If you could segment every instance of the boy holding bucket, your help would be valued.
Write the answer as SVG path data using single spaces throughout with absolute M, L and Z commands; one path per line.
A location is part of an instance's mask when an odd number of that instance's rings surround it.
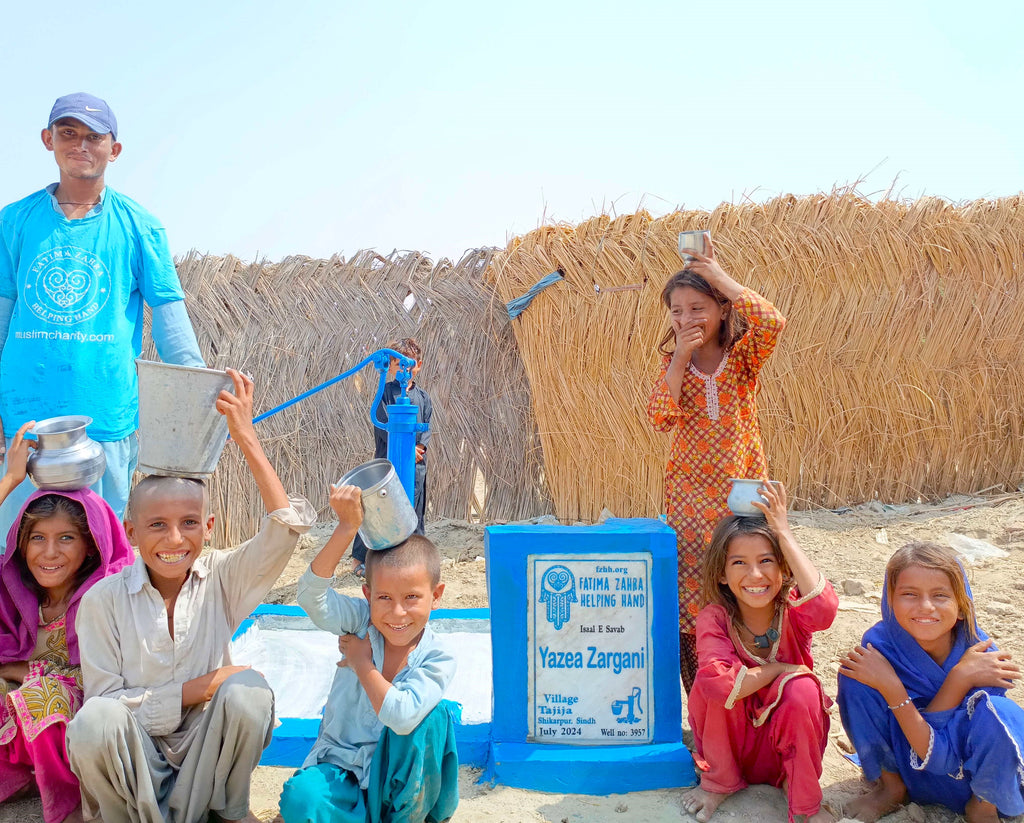
M 340 636 L 339 649 L 344 655 L 334 679 L 315 744 L 300 770 L 283 785 L 280 808 L 285 823 L 312 823 L 447 820 L 458 805 L 458 766 L 452 716 L 441 698 L 455 673 L 455 660 L 439 646 L 427 623 L 432 609 L 437 608 L 445 586 L 440 581 L 440 554 L 431 541 L 415 533 L 395 547 L 367 552 L 364 598 L 344 597 L 332 589 L 335 572 L 362 521 L 362 490 L 354 485 L 333 487 L 330 503 L 339 520 L 337 528 L 298 583 L 297 601 L 318 627 Z
M 86 702 L 66 731 L 71 767 L 81 783 L 85 817 L 109 822 L 199 823 L 215 812 L 221 821 L 253 819 L 248 811 L 250 776 L 270 740 L 274 723 L 274 696 L 263 676 L 247 667 L 231 665 L 228 648 L 235 629 L 266 596 L 290 558 L 299 538 L 315 521 L 315 510 L 302 497 L 289 498 L 257 439 L 252 423 L 253 381 L 229 369 L 235 392 L 221 391 L 215 407 L 226 416 L 231 437 L 244 454 L 268 514 L 258 535 L 237 549 L 199 556 L 214 527 L 203 482 L 187 478 L 148 476 L 133 489 L 125 525 L 128 538 L 140 553 L 133 565 L 95 585 L 82 600 L 77 624 L 90 630 L 79 634 Z
M 0 414 L 8 447 L 23 422 L 64 415 L 83 415 L 93 418 L 88 434 L 104 448 L 107 471 L 93 487 L 121 517 L 124 512 L 136 460 L 137 394 L 134 360 L 141 352 L 144 302 L 152 307 L 152 337 L 163 362 L 191 366 L 204 365 L 184 301 L 184 297 L 162 225 L 140 205 L 105 185 L 105 171 L 121 154 L 116 117 L 105 101 L 84 92 L 62 96 L 54 104 L 40 138 L 59 168 L 59 181 L 0 210 Z M 5 533 L 34 487 L 26 480 L 0 507 L 0 529 Z

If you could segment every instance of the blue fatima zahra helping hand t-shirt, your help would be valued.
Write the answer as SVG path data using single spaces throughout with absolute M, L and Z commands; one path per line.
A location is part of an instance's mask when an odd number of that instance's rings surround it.
M 81 219 L 69 220 L 55 210 L 46 188 L 0 210 L 0 297 L 14 301 L 13 313 L 0 360 L 0 411 L 6 436 L 12 437 L 24 421 L 66 414 L 87 415 L 94 419 L 88 434 L 98 441 L 116 441 L 137 430 L 138 394 L 134 360 L 141 352 L 144 301 L 154 307 L 184 299 L 164 230 L 157 220 L 133 200 L 106 188 L 102 208 Z

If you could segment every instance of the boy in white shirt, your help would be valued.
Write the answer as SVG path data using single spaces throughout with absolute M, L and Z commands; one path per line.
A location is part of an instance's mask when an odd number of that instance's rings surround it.
M 95 585 L 82 600 L 77 618 L 86 701 L 67 729 L 69 763 L 82 785 L 84 817 L 112 823 L 199 823 L 212 811 L 223 821 L 254 820 L 248 809 L 251 774 L 271 738 L 274 721 L 274 695 L 262 675 L 246 667 L 232 665 L 227 647 L 235 630 L 268 593 L 289 560 L 299 538 L 315 521 L 315 512 L 305 498 L 289 498 L 261 446 L 251 425 L 253 381 L 231 369 L 235 393 L 222 392 L 215 405 L 227 418 L 229 431 L 250 467 L 268 514 L 258 535 L 235 550 L 199 556 L 214 527 L 204 485 L 197 480 L 150 476 L 132 490 L 125 527 L 129 539 L 140 551 L 135 564 Z
M 330 502 L 339 520 L 338 527 L 298 583 L 297 601 L 319 628 L 340 635 L 339 648 L 344 654 L 327 700 L 318 737 L 302 768 L 283 786 L 280 807 L 284 823 L 326 823 L 378 821 L 444 821 L 454 813 L 458 803 L 458 768 L 453 721 L 447 706 L 440 701 L 455 672 L 455 660 L 439 646 L 427 622 L 443 593 L 438 549 L 424 536 L 414 535 L 395 548 L 367 552 L 364 598 L 343 597 L 331 588 L 334 574 L 362 522 L 361 490 L 353 486 L 334 487 Z

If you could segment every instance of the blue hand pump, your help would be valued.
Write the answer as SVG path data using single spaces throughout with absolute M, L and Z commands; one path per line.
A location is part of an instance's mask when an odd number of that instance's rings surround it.
M 418 408 L 407 396 L 407 388 L 411 378 L 411 369 L 416 365 L 414 360 L 391 349 L 381 349 L 366 357 L 351 369 L 302 393 L 294 398 L 253 418 L 255 424 L 338 382 L 351 376 L 371 362 L 379 373 L 378 388 L 370 409 L 371 424 L 388 433 L 388 459 L 392 464 L 408 496 L 410 503 L 414 505 L 415 457 L 416 434 L 428 430 L 427 424 L 417 422 Z M 376 418 L 376 410 L 381 400 L 391 359 L 398 360 L 399 367 L 396 377 L 399 383 L 401 392 L 395 403 L 387 406 L 388 419 L 383 423 Z

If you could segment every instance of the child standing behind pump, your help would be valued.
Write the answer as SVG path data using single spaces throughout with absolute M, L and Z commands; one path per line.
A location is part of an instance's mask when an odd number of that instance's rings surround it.
M 446 821 L 458 805 L 458 766 L 452 716 L 440 701 L 455 672 L 455 660 L 439 646 L 427 622 L 443 593 L 438 549 L 427 538 L 415 534 L 396 547 L 367 553 L 364 599 L 343 596 L 332 590 L 333 575 L 362 520 L 361 490 L 353 486 L 333 487 L 330 503 L 340 523 L 298 583 L 297 601 L 319 628 L 340 635 L 339 649 L 345 656 L 336 672 L 316 741 L 302 768 L 285 783 L 279 804 L 284 823 L 359 823 L 385 821 Z
M 227 419 L 229 433 L 244 455 L 268 514 L 258 534 L 235 550 L 200 556 L 214 524 L 203 482 L 186 478 L 149 476 L 130 492 L 125 530 L 140 554 L 133 565 L 97 583 L 84 597 L 77 618 L 86 701 L 67 729 L 71 767 L 80 782 L 85 819 L 101 819 L 106 823 L 200 823 L 214 812 L 220 821 L 255 820 L 248 808 L 251 776 L 272 736 L 275 697 L 262 675 L 248 667 L 231 665 L 229 644 L 235 630 L 268 593 L 289 560 L 300 536 L 315 522 L 315 511 L 302 497 L 289 498 L 261 446 L 252 425 L 253 381 L 231 369 L 235 394 L 222 390 L 215 406 Z
M 702 774 L 699 787 L 684 795 L 683 808 L 701 821 L 707 821 L 726 797 L 755 782 L 786 788 L 790 822 L 799 817 L 809 823 L 835 820 L 821 805 L 822 793 L 819 782 L 829 723 L 826 707 L 830 704 L 813 669 L 811 650 L 812 633 L 829 628 L 837 614 L 838 598 L 830 584 L 799 547 L 787 523 L 785 489 L 766 484 L 759 490 L 767 504 L 753 503 L 767 518 L 728 516 L 717 524 L 704 562 L 702 597 L 705 604 L 697 618 L 698 673 L 687 703 Z
M 411 378 L 406 392 L 411 404 L 418 406 L 417 422 L 426 424 L 428 430 L 416 433 L 414 489 L 413 505 L 418 519 L 415 534 L 424 535 L 425 527 L 426 479 L 427 471 L 426 453 L 431 434 L 432 403 L 428 394 L 419 384 L 415 382 L 423 363 L 422 349 L 414 338 L 407 338 L 386 344 L 385 348 L 393 350 L 416 361 L 411 371 Z M 401 387 L 396 378 L 399 362 L 392 357 L 388 373 L 389 381 L 385 385 L 380 402 L 373 412 L 375 419 L 383 423 L 388 420 L 387 406 L 395 403 L 401 395 Z M 352 545 L 352 570 L 362 575 L 367 549 L 358 533 Z M 388 431 L 372 426 L 375 448 L 374 459 L 388 458 Z

